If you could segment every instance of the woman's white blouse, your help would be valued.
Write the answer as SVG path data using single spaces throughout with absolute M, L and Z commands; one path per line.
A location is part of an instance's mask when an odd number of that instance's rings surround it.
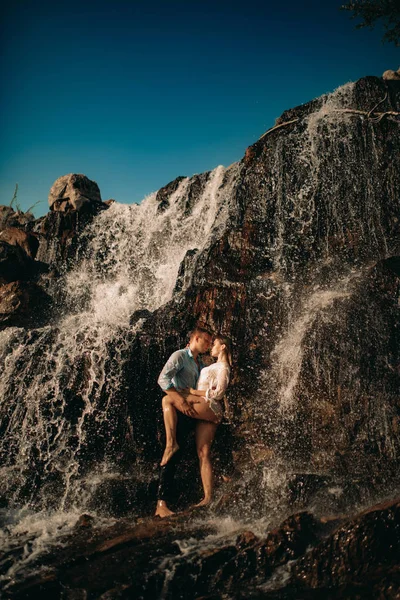
M 224 396 L 229 383 L 230 373 L 230 368 L 226 363 L 218 362 L 202 369 L 197 384 L 197 389 L 206 391 L 205 396 L 207 400 L 221 400 Z

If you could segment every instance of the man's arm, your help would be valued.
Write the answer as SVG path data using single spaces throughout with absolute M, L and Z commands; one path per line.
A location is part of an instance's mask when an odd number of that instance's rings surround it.
M 191 404 L 187 402 L 184 394 L 178 391 L 173 387 L 163 391 L 171 398 L 175 407 L 181 412 L 187 416 L 192 417 L 196 414 Z
M 188 416 L 193 416 L 194 410 L 186 400 L 184 395 L 177 390 L 174 386 L 172 379 L 183 367 L 182 355 L 180 351 L 177 351 L 172 354 L 162 370 L 158 379 L 158 383 L 163 390 L 172 400 L 177 409 Z

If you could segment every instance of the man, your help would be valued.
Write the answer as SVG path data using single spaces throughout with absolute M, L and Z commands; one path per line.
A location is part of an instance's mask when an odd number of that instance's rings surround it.
M 191 333 L 188 347 L 177 351 L 172 354 L 165 365 L 158 379 L 158 383 L 165 393 L 173 399 L 175 404 L 183 414 L 189 417 L 193 417 L 193 407 L 188 403 L 182 390 L 196 387 L 201 368 L 204 366 L 199 355 L 206 352 L 211 347 L 212 335 L 206 328 L 196 327 Z M 167 506 L 166 500 L 172 488 L 179 451 L 176 451 L 161 468 L 156 514 L 162 518 L 173 514 Z

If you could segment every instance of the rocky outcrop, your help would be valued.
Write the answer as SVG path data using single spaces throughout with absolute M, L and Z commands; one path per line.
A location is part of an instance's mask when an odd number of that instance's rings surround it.
M 397 71 L 389 70 L 385 71 L 382 76 L 383 80 L 388 81 L 393 81 L 391 80 L 398 81 L 400 80 L 400 67 Z
M 19 245 L 12 245 L 0 239 L 0 280 L 3 282 L 17 281 L 16 280 L 29 278 L 31 274 L 32 261 L 22 249 Z
M 102 203 L 99 187 L 96 182 L 92 181 L 82 174 L 68 174 L 57 179 L 51 188 L 48 199 L 50 210 L 62 212 L 68 212 L 72 210 L 81 210 L 84 205 L 91 204 L 98 204 Z
M 34 215 L 29 212 L 25 213 L 21 211 L 15 211 L 12 207 L 8 206 L 0 205 L 0 231 L 8 227 L 16 227 L 20 228 L 24 227 L 30 223 L 35 220 Z
M 288 587 L 292 589 L 292 593 L 287 598 L 300 598 L 306 589 L 320 590 L 322 594 L 327 590 L 341 589 L 344 598 L 356 593 L 363 598 L 374 598 L 383 597 L 391 599 L 399 598 L 400 592 L 400 582 L 398 564 L 398 559 L 400 552 L 400 498 L 368 509 L 353 520 L 342 525 L 333 533 L 298 561 L 291 571 L 291 583 Z M 297 595 L 293 593 L 296 589 Z
M 54 210 L 29 227 L 41 240 L 35 261 L 48 265 L 51 295 L 58 303 L 57 324 L 30 333 L 20 329 L 4 337 L 7 381 L 17 381 L 19 388 L 9 385 L 0 409 L 6 435 L 0 441 L 10 483 L 4 494 L 21 503 L 28 501 L 41 508 L 74 505 L 84 497 L 86 509 L 121 516 L 132 510 L 144 515 L 153 504 L 163 428 L 157 375 L 169 354 L 187 343 L 187 333 L 197 323 L 232 337 L 234 346 L 232 377 L 227 396 L 233 412 L 230 424 L 219 427 L 214 447 L 217 475 L 225 474 L 225 458 L 235 479 L 218 493 L 217 512 L 233 517 L 275 515 L 277 505 L 283 515 L 308 506 L 344 513 L 394 489 L 399 462 L 399 288 L 400 88 L 398 82 L 366 78 L 283 114 L 275 126 L 250 147 L 242 161 L 228 169 L 175 180 L 142 205 L 129 208 L 114 204 L 101 215 L 104 203 L 87 201 L 74 210 L 63 191 L 56 198 L 67 211 Z M 87 573 L 86 556 L 93 567 L 93 578 L 82 586 L 82 596 L 137 594 L 158 592 L 166 582 L 153 563 L 171 553 L 172 591 L 186 581 L 197 581 L 202 594 L 236 594 L 235 585 L 248 585 L 246 573 L 268 579 L 278 567 L 304 555 L 307 545 L 320 545 L 322 558 L 328 550 L 320 536 L 333 533 L 307 514 L 290 519 L 277 532 L 247 533 L 223 544 L 201 549 L 189 565 L 165 524 L 164 549 L 156 548 L 143 530 L 132 532 L 133 547 L 128 532 L 116 530 L 92 553 L 81 550 L 49 575 L 49 586 L 76 580 L 77 591 Z M 200 499 L 197 460 L 189 434 L 184 464 L 178 473 L 175 509 Z M 284 594 L 323 590 L 331 584 L 305 562 Z M 122 581 L 110 588 L 104 564 L 115 548 Z M 332 578 L 337 595 L 342 587 L 363 585 L 358 578 Z M 370 544 L 373 578 L 385 567 L 376 562 L 378 551 Z M 204 540 L 206 536 L 186 523 L 183 535 Z M 204 235 L 186 240 L 201 222 L 210 220 Z M 363 528 L 361 534 L 381 539 L 382 527 Z M 343 562 L 345 551 L 333 537 L 328 538 Z M 142 570 L 132 582 L 130 555 Z M 21 412 L 24 416 L 24 444 L 20 443 L 18 426 Z M 7 251 L 21 252 L 21 248 L 5 242 Z M 43 376 L 35 370 L 47 356 Z M 22 368 L 30 377 L 12 379 Z M 301 589 L 301 572 L 309 583 Z M 44 286 L 45 274 L 34 280 Z M 173 535 L 181 535 L 179 527 L 173 526 Z
M 165 211 L 170 205 L 170 198 L 174 192 L 178 189 L 179 185 L 186 177 L 180 176 L 159 190 L 158 190 L 156 199 L 158 203 L 158 211 L 161 213 Z
M 144 444 L 146 438 L 156 435 L 154 421 L 160 396 L 154 377 L 171 351 L 186 344 L 186 334 L 196 322 L 206 323 L 213 331 L 221 331 L 234 339 L 234 379 L 228 394 L 238 419 L 236 434 L 246 430 L 244 447 L 257 442 L 298 467 L 320 472 L 352 472 L 379 481 L 382 456 L 395 472 L 399 454 L 397 397 L 400 384 L 396 367 L 400 345 L 397 303 L 399 278 L 391 266 L 399 255 L 399 206 L 400 169 L 398 160 L 390 157 L 400 156 L 398 128 L 400 93 L 399 85 L 370 77 L 364 79 L 328 98 L 322 98 L 283 114 L 278 124 L 285 125 L 256 141 L 242 163 L 238 186 L 234 189 L 228 225 L 221 236 L 200 254 L 190 251 L 182 263 L 176 289 L 185 291 L 147 320 L 132 347 L 133 360 L 126 369 L 132 392 L 130 400 L 132 416 L 141 410 L 135 399 L 143 389 L 153 410 L 146 411 L 135 435 L 138 440 L 137 451 L 154 460 L 153 450 Z M 379 123 L 367 115 L 379 103 Z M 371 146 L 377 154 L 371 163 Z
M 34 234 L 24 231 L 16 227 L 10 227 L 0 231 L 0 241 L 5 242 L 10 245 L 19 246 L 26 255 L 31 259 L 35 259 L 39 245 L 39 242 L 37 238 Z
M 255 535 L 250 529 L 224 534 L 215 521 L 200 524 L 195 512 L 162 521 L 155 519 L 140 520 L 137 524 L 123 520 L 107 528 L 94 526 L 93 518 L 85 514 L 78 520 L 73 534 L 63 539 L 57 552 L 51 551 L 46 555 L 46 572 L 21 581 L 12 581 L 8 586 L 8 597 L 12 599 L 33 598 L 38 593 L 56 596 L 62 591 L 72 597 L 111 598 L 216 598 L 227 596 L 235 598 L 261 598 L 297 600 L 316 598 L 384 598 L 395 600 L 400 590 L 397 564 L 400 547 L 400 502 L 396 500 L 370 509 L 353 518 L 344 517 L 334 520 L 317 518 L 306 512 L 298 513 L 285 519 L 277 527 Z M 13 557 L 21 553 L 28 540 L 26 535 L 21 540 L 21 547 L 13 547 Z M 29 566 L 35 572 L 38 560 Z M 190 546 L 185 545 L 185 539 L 190 539 Z M 6 565 L 8 557 L 6 553 L 3 560 Z
M 34 225 L 33 231 L 38 235 L 40 242 L 37 255 L 37 259 L 55 269 L 60 273 L 68 271 L 71 266 L 84 254 L 84 242 L 80 245 L 77 243 L 82 232 L 91 222 L 94 216 L 108 207 L 103 204 L 94 204 L 88 203 L 82 207 L 80 211 L 75 210 L 64 213 L 57 211 L 50 212 L 45 216 L 37 220 Z

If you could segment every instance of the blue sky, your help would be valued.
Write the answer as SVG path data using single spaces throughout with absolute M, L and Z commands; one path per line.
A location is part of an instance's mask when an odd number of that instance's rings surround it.
M 338 11 L 342 0 L 281 1 L 213 1 L 59 0 L 7 0 L 1 10 L 1 51 L 0 204 L 10 204 L 15 184 L 19 184 L 18 200 L 23 210 L 41 200 L 34 212 L 37 216 L 48 211 L 47 197 L 50 187 L 59 176 L 72 172 L 83 173 L 98 183 L 104 200 L 112 197 L 121 202 L 138 202 L 179 175 L 191 175 L 239 160 L 249 145 L 255 142 L 283 111 L 366 75 L 381 75 L 384 70 L 399 68 L 400 52 L 398 48 L 381 42 L 382 30 L 355 30 L 348 13 Z

